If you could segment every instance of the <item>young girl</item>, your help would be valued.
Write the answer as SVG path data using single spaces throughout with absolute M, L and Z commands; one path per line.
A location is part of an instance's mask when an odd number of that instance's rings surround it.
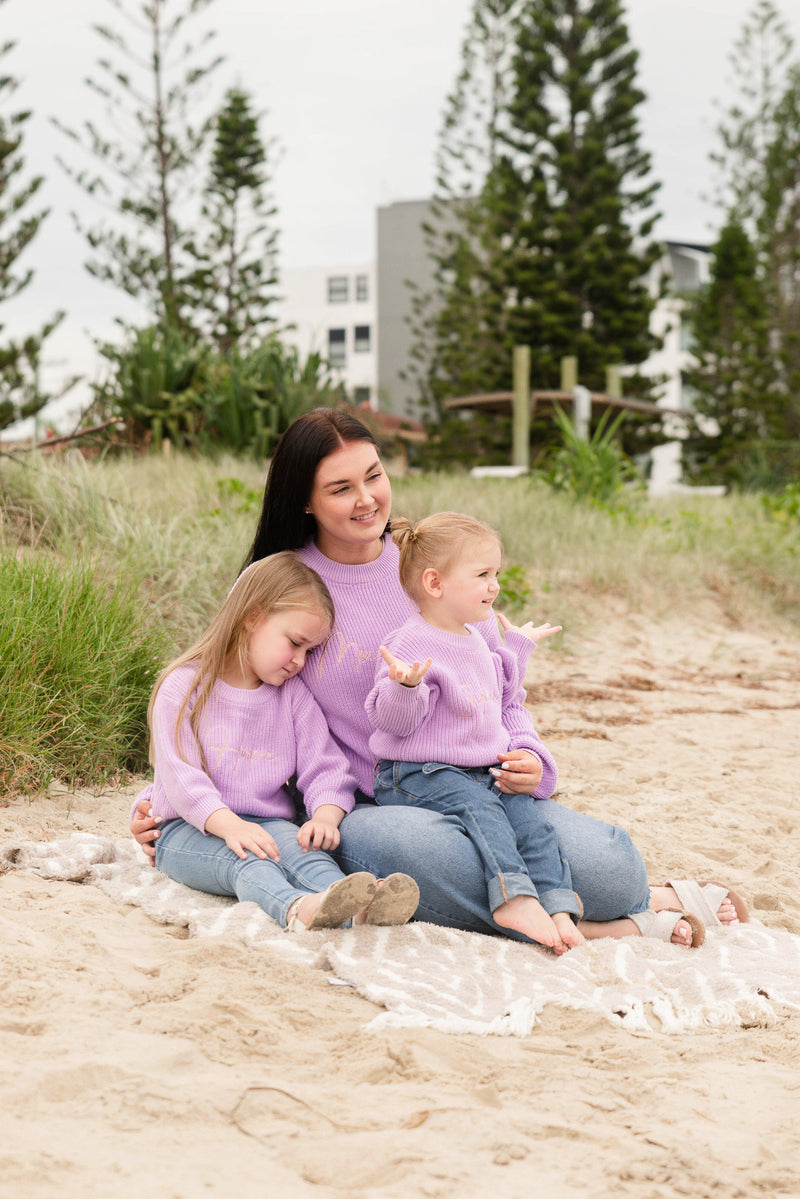
M 509 703 L 519 703 L 526 663 L 536 639 L 560 631 L 552 626 L 515 628 L 501 616 L 506 644 L 493 651 L 471 626 L 487 620 L 497 593 L 502 550 L 496 532 L 471 517 L 445 512 L 424 519 L 414 528 L 406 519 L 392 520 L 392 535 L 400 550 L 400 581 L 420 610 L 387 639 L 366 708 L 375 730 L 368 745 L 377 761 L 375 799 L 382 804 L 419 804 L 462 821 L 481 858 L 494 922 L 504 928 L 513 929 L 561 954 L 585 941 L 574 922 L 582 912 L 554 830 L 539 814 L 531 795 L 511 793 L 496 762 L 509 749 L 509 732 L 503 721 Z M 530 725 L 530 749 L 540 760 L 546 795 L 555 789 L 555 766 Z
M 174 880 L 203 891 L 254 901 L 282 926 L 293 930 L 340 926 L 344 922 L 383 924 L 405 923 L 416 910 L 419 889 L 408 875 L 392 875 L 379 885 L 372 873 L 360 872 L 345 876 L 327 852 L 339 846 L 339 822 L 353 808 L 356 784 L 315 700 L 297 676 L 308 652 L 326 638 L 335 618 L 330 594 L 319 576 L 289 551 L 251 565 L 237 581 L 205 635 L 163 672 L 154 689 L 149 712 L 154 782 L 143 795 L 162 822 L 155 865 Z M 295 773 L 310 817 L 299 830 L 291 821 L 294 806 L 284 784 Z

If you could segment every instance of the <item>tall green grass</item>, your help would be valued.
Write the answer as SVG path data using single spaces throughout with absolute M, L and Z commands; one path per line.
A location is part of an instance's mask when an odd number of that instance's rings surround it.
M 0 464 L 0 650 L 0 785 L 37 787 L 50 776 L 83 783 L 144 766 L 146 751 L 144 716 L 149 689 L 157 669 L 194 639 L 214 614 L 236 575 L 255 529 L 266 470 L 249 460 L 150 456 L 88 463 L 78 455 Z M 467 511 L 487 521 L 502 535 L 509 574 L 508 604 L 536 619 L 564 623 L 566 645 L 606 619 L 608 608 L 698 620 L 783 624 L 790 633 L 800 629 L 800 522 L 791 504 L 765 505 L 758 496 L 638 498 L 611 511 L 550 488 L 540 477 L 474 479 L 463 473 L 410 476 L 394 480 L 394 512 L 415 518 L 440 509 Z
M 125 579 L 110 587 L 99 580 L 91 566 L 79 561 L 57 562 L 49 556 L 0 554 L 0 646 L 0 784 L 4 792 L 42 786 L 54 778 L 77 784 L 102 781 L 123 771 L 143 770 L 147 761 L 146 713 L 149 694 L 163 659 L 166 637 L 144 609 L 133 581 Z

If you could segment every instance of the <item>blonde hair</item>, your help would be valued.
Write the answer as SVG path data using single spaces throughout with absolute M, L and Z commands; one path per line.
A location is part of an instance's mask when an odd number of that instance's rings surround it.
M 249 640 L 248 622 L 254 617 L 266 618 L 278 611 L 304 609 L 320 613 L 331 627 L 334 621 L 334 604 L 327 587 L 318 574 L 299 559 L 294 552 L 286 551 L 271 555 L 252 564 L 241 573 L 208 628 L 193 645 L 166 667 L 155 684 L 148 708 L 148 722 L 152 731 L 153 708 L 158 691 L 167 676 L 182 665 L 195 665 L 195 676 L 180 707 L 175 726 L 176 745 L 180 756 L 184 757 L 180 742 L 180 730 L 189 704 L 194 696 L 189 723 L 196 745 L 201 748 L 203 767 L 207 769 L 199 738 L 200 721 L 215 684 L 234 654 L 244 666 Z M 154 765 L 154 751 L 151 734 L 150 761 Z
M 421 579 L 426 569 L 432 568 L 440 572 L 447 571 L 471 542 L 492 540 L 501 547 L 500 534 L 483 522 L 468 515 L 452 512 L 440 512 L 424 518 L 415 525 L 404 517 L 392 517 L 391 534 L 400 551 L 399 575 L 402 586 L 412 599 L 419 601 L 422 591 Z

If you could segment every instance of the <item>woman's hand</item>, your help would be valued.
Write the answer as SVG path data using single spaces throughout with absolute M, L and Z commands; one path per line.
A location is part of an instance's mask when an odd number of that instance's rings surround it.
M 505 632 L 518 632 L 533 642 L 538 642 L 561 631 L 563 626 L 553 626 L 548 623 L 538 626 L 534 626 L 531 620 L 522 626 L 514 626 L 502 613 L 496 613 L 497 617 Z
M 498 790 L 505 794 L 532 794 L 540 784 L 543 772 L 542 762 L 536 755 L 524 750 L 519 749 L 498 755 L 498 760 L 501 764 L 501 768 L 492 768 L 491 773 L 495 777 Z
M 302 825 L 297 834 L 297 840 L 304 852 L 313 849 L 333 850 L 337 848 L 340 842 L 339 826 L 345 814 L 345 810 L 333 804 L 320 804 L 316 809 L 312 817 Z
M 386 647 L 380 646 L 380 652 L 389 668 L 388 678 L 408 687 L 416 687 L 427 672 L 433 662 L 429 657 L 422 666 L 419 661 L 415 661 L 411 666 L 394 657 Z
M 159 837 L 158 824 L 160 817 L 154 817 L 149 801 L 142 799 L 137 804 L 131 819 L 130 828 L 132 834 L 148 858 L 151 866 L 155 867 L 155 840 Z
M 262 860 L 270 859 L 276 862 L 280 860 L 280 854 L 276 843 L 270 834 L 266 832 L 260 824 L 245 820 L 226 808 L 215 810 L 208 818 L 205 824 L 205 831 L 224 840 L 230 849 L 241 859 L 246 859 L 249 851 Z

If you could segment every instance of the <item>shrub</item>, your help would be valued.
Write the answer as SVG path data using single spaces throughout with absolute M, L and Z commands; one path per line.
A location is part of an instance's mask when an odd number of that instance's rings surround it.
M 167 327 L 155 325 L 137 330 L 130 330 L 127 342 L 121 346 L 107 344 L 101 347 L 101 354 L 110 365 L 110 374 L 105 382 L 94 385 L 96 408 L 104 418 L 118 417 L 127 423 L 132 440 L 136 443 L 151 439 L 158 447 L 164 437 L 169 437 L 176 445 L 193 442 L 203 423 L 203 369 L 207 353 L 195 340 Z
M 611 422 L 609 409 L 602 415 L 590 437 L 586 439 L 579 436 L 572 422 L 562 409 L 556 408 L 553 413 L 562 435 L 562 444 L 553 457 L 551 469 L 544 475 L 553 489 L 570 492 L 577 499 L 613 507 L 632 487 L 640 491 L 644 485 L 642 475 L 632 460 L 624 452 L 615 437 L 626 414 L 622 412 Z
M 203 443 L 207 446 L 223 447 L 235 453 L 246 453 L 258 458 L 267 457 L 281 434 L 297 416 L 312 407 L 333 404 L 338 394 L 331 381 L 327 366 L 319 354 L 311 352 L 303 363 L 296 348 L 284 346 L 276 337 L 269 337 L 244 354 L 234 350 L 226 357 L 216 357 L 211 360 L 204 395 Z
M 125 421 L 132 443 L 160 445 L 165 437 L 175 445 L 207 452 L 223 450 L 265 458 L 270 452 L 276 440 L 294 418 L 310 407 L 335 403 L 341 392 L 332 382 L 326 362 L 315 352 L 302 361 L 296 348 L 284 346 L 275 336 L 268 337 L 244 353 L 234 349 L 223 355 L 200 343 L 195 335 L 156 324 L 142 329 L 130 329 L 123 345 L 106 345 L 100 350 L 110 368 L 107 380 L 94 385 L 96 414 L 100 417 Z

